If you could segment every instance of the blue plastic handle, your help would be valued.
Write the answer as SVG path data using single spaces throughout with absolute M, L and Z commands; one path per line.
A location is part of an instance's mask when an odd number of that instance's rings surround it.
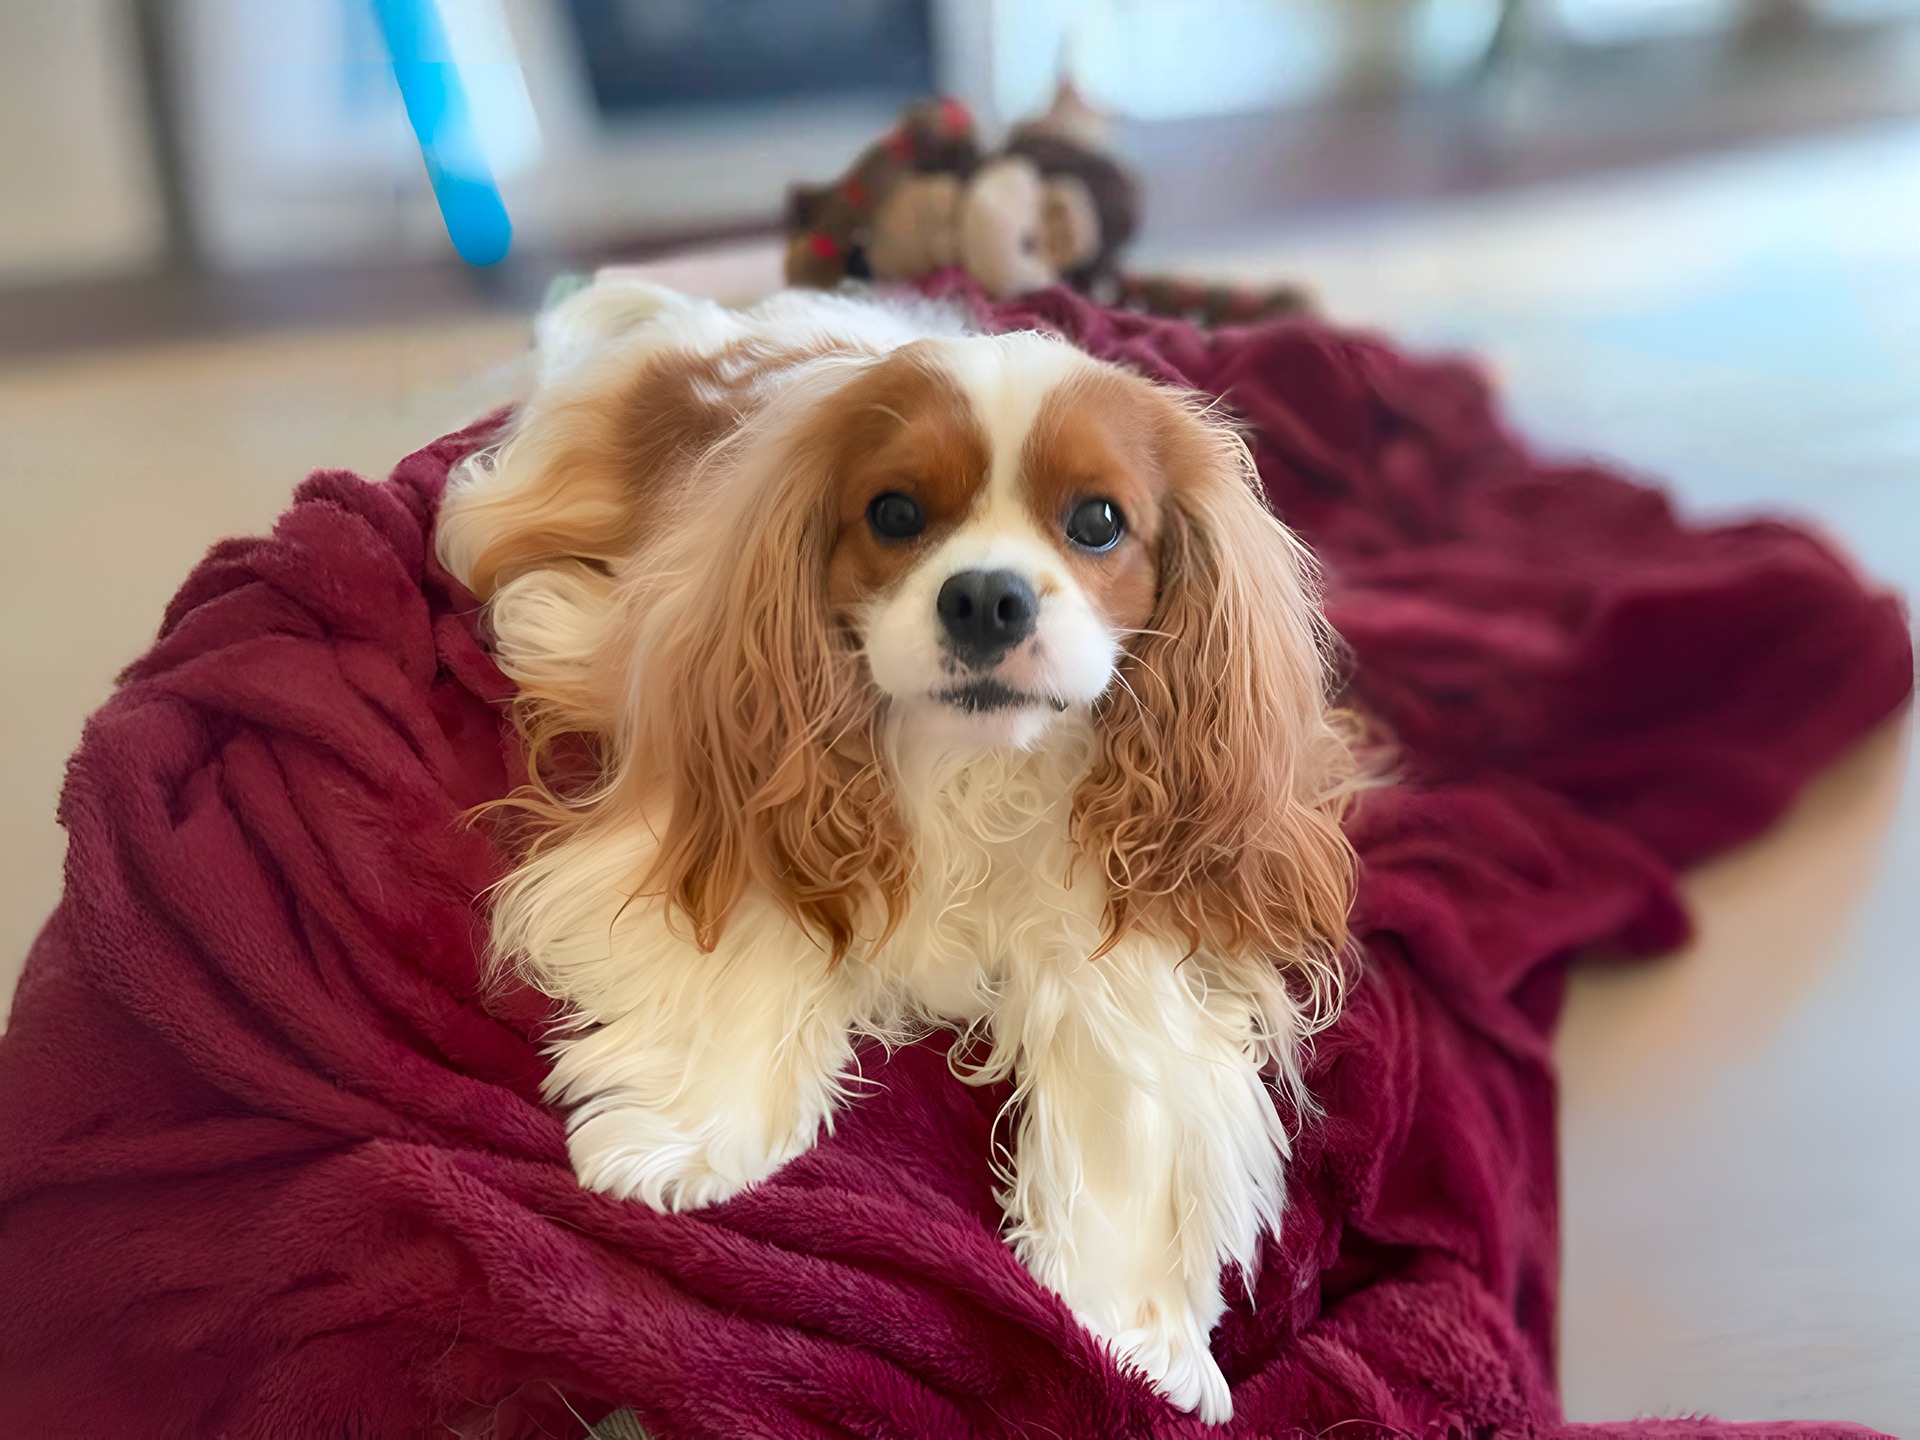
M 451 242 L 462 259 L 478 267 L 494 264 L 506 257 L 512 242 L 512 224 L 478 138 L 466 90 L 453 60 L 436 0 L 370 0 L 391 56 L 395 77 Z

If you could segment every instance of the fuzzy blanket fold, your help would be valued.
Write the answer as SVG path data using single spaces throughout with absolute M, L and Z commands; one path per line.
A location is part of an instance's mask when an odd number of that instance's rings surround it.
M 480 893 L 502 862 L 462 812 L 510 787 L 519 758 L 501 710 L 508 690 L 476 637 L 472 603 L 431 560 L 433 511 L 449 465 L 484 437 L 484 425 L 413 454 L 380 486 L 332 471 L 308 479 L 271 537 L 220 544 L 181 589 L 157 643 L 88 726 L 62 801 L 70 842 L 65 897 L 32 954 L 0 1050 L 0 1435 L 30 1437 L 565 1436 L 622 1403 L 660 1436 L 1179 1436 L 1204 1432 L 1108 1361 L 998 1241 L 987 1144 L 1001 1093 L 953 1081 L 938 1039 L 868 1064 L 881 1083 L 825 1144 L 719 1209 L 671 1217 L 580 1190 L 566 1165 L 561 1119 L 539 1104 L 541 1001 L 479 982 Z M 1214 1338 L 1236 1398 L 1235 1436 L 1337 1433 L 1626 1434 L 1639 1427 L 1562 1427 L 1553 1377 L 1557 1212 L 1550 1035 L 1570 954 L 1661 951 L 1685 936 L 1675 869 L 1760 830 L 1813 772 L 1903 703 L 1912 679 L 1902 611 L 1807 533 L 1774 523 L 1686 529 L 1657 493 L 1590 466 L 1544 464 L 1504 431 L 1476 374 L 1305 321 L 1215 333 L 1108 313 L 1059 292 L 992 313 L 996 324 L 1042 323 L 1145 372 L 1224 395 L 1247 423 L 1271 498 L 1327 565 L 1332 617 L 1353 648 L 1353 693 L 1399 736 L 1406 784 L 1373 795 L 1353 824 L 1365 871 L 1356 927 L 1368 960 L 1347 1014 L 1316 1046 L 1308 1078 L 1326 1113 L 1303 1134 L 1283 1232 Z M 1667 1421 L 1646 1435 L 1719 1428 Z

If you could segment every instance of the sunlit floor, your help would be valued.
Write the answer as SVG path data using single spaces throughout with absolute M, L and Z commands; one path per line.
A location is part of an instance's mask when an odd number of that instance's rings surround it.
M 1567 1409 L 1576 1420 L 1704 1410 L 1735 1418 L 1842 1417 L 1920 1435 L 1920 972 L 1920 796 L 1909 774 L 1910 729 L 1892 727 L 1827 777 L 1771 836 L 1692 877 L 1700 939 L 1685 955 L 1633 972 L 1588 968 L 1576 977 L 1561 1034 L 1564 1279 L 1560 1361 Z M 1667 480 L 1686 510 L 1705 519 L 1766 509 L 1803 515 L 1839 537 L 1871 573 L 1910 596 L 1920 591 L 1920 129 L 1902 127 L 1719 162 L 1488 199 L 1447 210 L 1220 248 L 1205 264 L 1241 276 L 1307 275 L 1335 313 L 1425 347 L 1468 347 L 1490 358 L 1523 429 L 1552 448 L 1604 453 Z
M 1733 1418 L 1838 1417 L 1920 1434 L 1920 882 L 1920 800 L 1907 779 L 1910 731 L 1895 724 L 1835 768 L 1770 837 L 1692 877 L 1701 938 L 1686 954 L 1633 970 L 1586 969 L 1575 983 L 1561 1039 L 1566 1266 L 1561 1361 L 1568 1409 L 1576 1420 L 1709 1411 Z M 1762 507 L 1811 515 L 1853 548 L 1870 571 L 1911 594 L 1920 583 L 1920 130 L 1805 145 L 1770 155 L 1245 241 L 1190 260 L 1225 275 L 1307 277 L 1339 317 L 1385 326 L 1417 345 L 1469 346 L 1492 357 L 1525 428 L 1554 447 L 1602 451 L 1661 476 L 1701 516 Z M 211 538 L 265 527 L 308 467 L 338 464 L 376 475 L 402 453 L 514 391 L 521 327 L 491 323 L 262 339 L 0 370 L 0 672 L 9 678 L 0 774 L 0 990 L 57 893 L 61 841 L 52 817 L 62 762 L 117 669 L 146 643 L 167 597 Z M 685 276 L 736 293 L 766 271 L 767 256 L 749 254 Z

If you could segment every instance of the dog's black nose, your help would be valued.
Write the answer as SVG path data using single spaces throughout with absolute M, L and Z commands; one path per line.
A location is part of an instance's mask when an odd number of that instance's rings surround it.
M 958 572 L 950 577 L 940 589 L 936 605 L 952 654 L 970 667 L 984 669 L 998 662 L 1003 655 L 1033 633 L 1040 605 L 1032 585 L 1019 573 L 1004 569 L 987 571 L 975 569 Z

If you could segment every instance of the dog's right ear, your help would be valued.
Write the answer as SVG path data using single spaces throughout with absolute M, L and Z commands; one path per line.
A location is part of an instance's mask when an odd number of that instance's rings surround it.
M 490 599 L 502 585 L 535 570 L 559 567 L 610 568 L 637 547 L 657 480 L 682 456 L 697 454 L 723 435 L 734 414 L 715 378 L 713 355 L 679 342 L 682 330 L 701 331 L 710 305 L 652 285 L 605 275 L 542 314 L 537 326 L 540 386 L 515 417 L 505 443 L 462 467 L 441 508 L 436 539 L 442 563 L 480 599 Z

